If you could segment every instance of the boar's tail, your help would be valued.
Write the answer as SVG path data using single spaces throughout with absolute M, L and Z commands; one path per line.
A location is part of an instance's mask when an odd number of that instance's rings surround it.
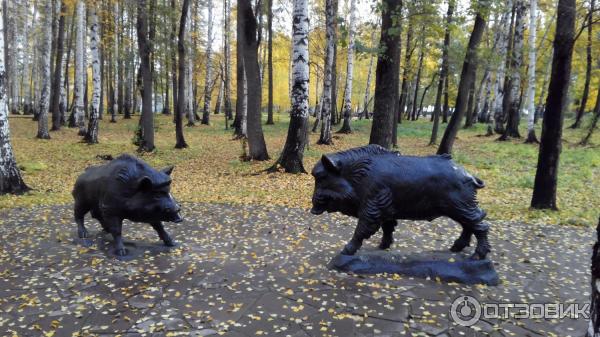
M 485 187 L 485 183 L 480 179 L 474 176 L 473 177 L 473 182 L 475 186 L 476 189 L 480 189 Z

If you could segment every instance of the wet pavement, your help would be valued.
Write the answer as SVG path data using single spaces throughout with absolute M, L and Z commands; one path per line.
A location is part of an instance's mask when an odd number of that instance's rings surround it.
M 165 225 L 179 245 L 173 248 L 164 247 L 150 225 L 125 223 L 123 231 L 130 257 L 119 260 L 112 253 L 112 240 L 89 215 L 86 219 L 91 238 L 87 243 L 77 239 L 71 206 L 51 206 L 0 211 L 0 335 L 37 336 L 139 336 L 259 336 L 263 335 L 296 336 L 583 336 L 588 325 L 584 318 L 527 319 L 511 317 L 483 318 L 471 327 L 460 326 L 450 316 L 451 301 L 468 295 L 483 303 L 589 303 L 589 266 L 594 230 L 584 228 L 530 225 L 492 221 L 490 237 L 493 252 L 489 255 L 500 278 L 500 286 L 465 285 L 394 275 L 352 275 L 328 270 L 326 266 L 351 236 L 356 220 L 340 215 L 312 215 L 305 209 L 243 205 L 184 203 L 184 223 Z M 448 249 L 460 232 L 460 226 L 445 218 L 432 222 L 400 221 L 395 233 L 394 252 L 434 252 Z M 381 237 L 379 233 L 364 244 L 363 251 L 375 251 Z M 469 256 L 474 248 L 470 247 L 456 255 L 457 259 Z

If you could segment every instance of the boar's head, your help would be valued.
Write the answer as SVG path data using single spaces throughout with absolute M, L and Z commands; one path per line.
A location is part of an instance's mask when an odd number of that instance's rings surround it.
M 181 207 L 175 200 L 170 193 L 171 181 L 170 175 L 173 169 L 172 166 L 166 168 L 158 171 L 150 167 L 146 164 L 142 169 L 138 165 L 137 176 L 129 181 L 130 189 L 130 196 L 126 199 L 124 207 L 134 221 L 149 222 L 165 221 L 176 222 L 180 222 L 183 220 L 180 214 Z
M 315 188 L 312 199 L 313 206 L 310 212 L 317 215 L 326 212 L 341 212 L 347 215 L 355 216 L 358 211 L 360 201 L 356 190 L 361 188 L 361 180 L 368 172 L 372 158 L 378 155 L 392 153 L 392 152 L 378 145 L 372 144 L 328 155 L 323 155 L 321 159 L 315 166 L 312 172 L 315 182 Z
M 318 215 L 326 211 L 329 212 L 343 211 L 347 208 L 354 208 L 356 201 L 356 195 L 352 184 L 343 173 L 341 163 L 331 156 L 323 155 L 321 159 L 314 167 L 312 174 L 315 180 L 315 187 L 312 199 L 312 206 L 311 213 Z

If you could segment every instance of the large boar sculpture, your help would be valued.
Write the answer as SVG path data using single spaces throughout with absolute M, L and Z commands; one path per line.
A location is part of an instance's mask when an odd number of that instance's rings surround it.
M 87 168 L 78 178 L 72 194 L 75 200 L 74 209 L 74 215 L 78 228 L 78 237 L 83 238 L 87 237 L 88 233 L 84 225 L 84 217 L 86 213 L 90 212 L 93 218 L 98 220 L 106 232 L 112 234 L 115 243 L 117 255 L 122 256 L 127 254 L 122 238 L 122 219 L 128 219 L 132 221 L 148 223 L 152 226 L 166 246 L 174 246 L 175 242 L 163 227 L 162 221 L 181 222 L 180 207 L 170 194 L 172 166 L 160 171 L 153 168 L 143 161 L 129 155 L 122 155 L 106 164 Z
M 484 187 L 484 183 L 453 162 L 449 155 L 420 157 L 400 155 L 377 145 L 370 145 L 323 156 L 312 171 L 315 181 L 311 213 L 318 215 L 324 212 L 338 212 L 358 218 L 358 223 L 352 238 L 345 246 L 341 253 L 347 255 L 352 255 L 362 246 L 363 240 L 370 238 L 381 227 L 383 231 L 383 237 L 379 246 L 382 250 L 389 248 L 393 241 L 393 235 L 396 219 L 425 220 L 430 221 L 441 216 L 446 216 L 461 224 L 462 232 L 451 248 L 452 252 L 459 252 L 469 245 L 473 234 L 478 241 L 472 259 L 484 259 L 491 248 L 487 240 L 488 224 L 482 221 L 487 213 L 479 208 L 476 199 L 476 190 Z

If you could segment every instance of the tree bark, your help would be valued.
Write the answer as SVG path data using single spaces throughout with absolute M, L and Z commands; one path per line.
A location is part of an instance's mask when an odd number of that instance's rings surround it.
M 188 17 L 189 7 L 189 0 L 183 0 L 178 39 L 178 47 L 179 61 L 178 68 L 179 70 L 178 83 L 177 87 L 179 91 L 178 98 L 178 104 L 176 104 L 175 120 L 176 140 L 175 148 L 179 149 L 189 147 L 185 140 L 183 130 L 183 117 L 185 114 L 186 100 L 185 89 L 186 83 L 185 79 L 186 63 L 186 49 L 185 45 L 186 37 L 186 18 Z M 176 77 L 175 74 L 172 76 Z
M 506 111 L 507 121 L 503 135 L 497 140 L 507 140 L 512 137 L 517 138 L 521 137 L 518 129 L 520 120 L 520 104 L 521 82 L 521 69 L 523 57 L 523 46 L 525 23 L 526 5 L 525 0 L 517 0 L 515 4 L 516 15 L 512 49 L 511 64 L 510 68 L 511 74 L 509 78 L 508 91 L 506 94 L 508 98 L 507 104 L 503 107 Z
M 449 62 L 448 55 L 450 39 L 450 27 L 455 4 L 455 0 L 448 0 L 448 10 L 446 16 L 446 24 L 443 49 L 442 53 L 442 62 L 435 101 L 434 106 L 434 110 L 432 114 L 433 122 L 432 133 L 430 139 L 429 145 L 433 145 L 437 144 L 437 137 L 439 126 L 439 119 L 442 112 L 442 96 L 445 89 L 447 93 L 447 89 L 448 64 Z
M 321 117 L 321 131 L 318 143 L 326 145 L 332 144 L 332 136 L 331 132 L 333 100 L 332 94 L 334 90 L 333 85 L 333 71 L 335 40 L 335 17 L 334 0 L 326 0 L 326 57 L 325 62 L 322 106 Z
M 142 112 L 140 117 L 140 121 L 142 129 L 142 136 L 138 151 L 145 152 L 150 152 L 155 149 L 154 140 L 154 126 L 152 106 L 152 97 L 153 83 L 150 60 L 150 55 L 152 51 L 151 41 L 149 41 L 148 22 L 148 17 L 147 13 L 146 0 L 138 0 L 137 32 L 140 61 L 140 68 L 142 80 Z
M 404 66 L 403 69 L 402 82 L 399 101 L 398 103 L 397 118 L 397 122 L 401 123 L 403 115 L 405 112 L 407 105 L 410 78 L 410 73 L 412 54 L 412 45 L 413 25 L 412 20 L 409 19 L 406 37 L 405 54 Z M 394 135 L 394 146 L 397 146 L 397 137 L 398 136 Z
M 268 95 L 267 120 L 266 124 L 270 125 L 274 124 L 273 117 L 273 27 L 272 29 L 273 14 L 272 10 L 273 4 L 273 0 L 268 0 L 267 13 L 267 17 L 268 43 L 267 47 L 268 51 L 267 61 L 268 91 Z
M 290 122 L 285 145 L 280 157 L 271 169 L 275 169 L 279 166 L 283 167 L 286 173 L 306 173 L 303 164 L 303 153 L 308 141 L 309 91 L 309 60 L 308 37 L 309 28 L 308 7 L 308 0 L 294 0 L 293 3 L 293 70 L 292 103 L 290 118 Z
M 41 84 L 42 85 L 41 92 L 38 115 L 38 127 L 37 138 L 42 139 L 51 139 L 48 130 L 48 117 L 51 89 L 51 65 L 52 31 L 50 28 L 52 25 L 52 0 L 45 0 L 45 7 L 43 15 L 44 19 L 43 24 L 44 29 L 43 30 L 42 41 L 41 69 L 42 73 Z
M 528 134 L 525 143 L 539 143 L 535 133 L 535 93 L 536 87 L 535 83 L 536 79 L 536 34 L 537 6 L 537 0 L 530 0 L 530 12 L 529 35 L 529 58 L 528 75 L 527 98 L 528 124 Z
M 350 16 L 348 26 L 349 41 L 348 46 L 346 78 L 346 84 L 344 94 L 343 110 L 342 114 L 343 118 L 343 123 L 342 127 L 337 133 L 351 133 L 352 131 L 350 123 L 352 111 L 352 92 L 354 61 L 355 37 L 355 14 L 356 0 L 350 0 Z
M 206 65 L 204 93 L 204 100 L 203 113 L 202 117 L 201 124 L 208 125 L 210 124 L 210 112 L 212 93 L 213 86 L 212 71 L 213 70 L 212 63 L 212 45 L 213 39 L 212 35 L 213 23 L 213 4 L 212 0 L 208 0 L 207 3 L 208 19 L 207 26 L 207 44 L 205 56 Z
M 451 154 L 454 141 L 459 130 L 462 119 L 465 113 L 469 89 L 472 83 L 475 79 L 475 73 L 477 62 L 477 49 L 485 29 L 486 22 L 483 16 L 487 9 L 487 2 L 484 0 L 478 3 L 479 10 L 476 15 L 474 26 L 469 41 L 460 78 L 456 103 L 455 110 L 448 124 L 437 152 L 439 154 Z
M 61 0 L 58 23 L 58 30 L 56 39 L 55 58 L 55 63 L 52 81 L 51 99 L 52 125 L 51 130 L 54 131 L 60 130 L 62 125 L 61 120 L 61 116 L 60 103 L 62 82 L 61 79 L 63 60 L 65 29 L 65 15 L 66 7 L 65 2 Z
M 238 0 L 238 23 L 243 33 L 237 38 L 242 40 L 243 46 L 242 50 L 247 84 L 247 102 L 248 106 L 247 115 L 247 133 L 249 152 L 249 159 L 262 161 L 269 159 L 262 129 L 261 116 L 261 101 L 262 91 L 258 60 L 257 24 L 250 0 Z
M 375 55 L 373 52 L 370 56 L 370 58 L 368 72 L 366 85 L 364 98 L 363 103 L 363 111 L 361 115 L 362 117 L 363 115 L 365 119 L 369 119 L 368 104 L 369 106 L 370 98 L 370 90 L 372 78 L 373 68 L 373 63 Z M 371 42 L 372 40 L 375 44 L 375 30 L 373 30 L 371 34 Z
M 84 88 L 85 81 L 86 69 L 84 55 L 85 51 L 84 47 L 85 33 L 85 3 L 83 0 L 79 0 L 77 3 L 76 33 L 75 56 L 75 74 L 74 103 L 74 112 L 75 126 L 79 128 L 78 135 L 81 136 L 85 136 L 86 131 L 85 127 L 84 100 L 85 86 Z
M 574 123 L 569 128 L 576 129 L 581 126 L 581 121 L 584 114 L 588 99 L 589 91 L 592 69 L 592 48 L 593 26 L 593 16 L 595 8 L 595 0 L 590 0 L 590 7 L 587 18 L 587 34 L 586 57 L 586 71 L 584 88 L 580 104 L 576 114 L 576 118 Z
M 94 4 L 89 7 L 90 33 L 90 45 L 92 68 L 92 78 L 93 86 L 91 110 L 89 116 L 88 129 L 84 138 L 84 141 L 90 144 L 98 143 L 99 114 L 101 95 L 101 80 L 100 63 L 99 50 L 100 42 L 97 4 Z
M 228 127 L 227 120 L 232 120 L 233 116 L 231 98 L 231 62 L 230 39 L 230 11 L 229 0 L 223 0 L 224 21 L 223 34 L 223 38 L 224 74 L 223 72 L 224 80 L 224 109 L 225 114 L 226 130 Z
M 558 166 L 560 157 L 562 137 L 562 128 L 570 81 L 572 55 L 574 43 L 574 30 L 576 11 L 575 0 L 558 0 L 556 30 L 554 41 L 554 47 L 551 76 L 543 121 L 538 161 L 531 204 L 532 208 L 557 210 L 556 195 L 558 172 Z
M 597 126 L 598 122 L 600 118 L 600 89 L 599 87 L 598 92 L 596 99 L 596 103 L 594 111 L 594 116 L 590 125 L 588 131 L 581 141 L 580 140 L 580 145 L 584 145 L 582 146 L 588 145 L 592 135 Z
M 425 42 L 424 41 L 424 34 L 423 36 L 420 48 L 418 60 L 417 77 L 416 75 L 414 94 L 411 115 L 411 120 L 417 120 L 417 110 L 418 106 L 417 104 L 419 88 L 420 84 L 423 65 L 424 53 Z
M 381 32 L 379 45 L 379 49 L 384 51 L 378 56 L 376 72 L 376 78 L 373 119 L 369 143 L 372 144 L 377 144 L 386 148 L 391 148 L 392 144 L 393 128 L 396 128 L 395 119 L 398 95 L 400 52 L 400 21 L 396 19 L 401 16 L 402 8 L 402 0 L 383 0 Z
M 8 116 L 7 91 L 7 81 L 5 67 L 5 55 L 3 51 L 0 54 L 0 195 L 9 193 L 12 194 L 20 194 L 30 190 L 23 180 L 14 155 L 10 139 L 10 132 Z M 0 7 L 1 12 L 0 15 L 0 46 L 4 47 L 4 39 L 5 35 L 4 26 L 4 8 Z

